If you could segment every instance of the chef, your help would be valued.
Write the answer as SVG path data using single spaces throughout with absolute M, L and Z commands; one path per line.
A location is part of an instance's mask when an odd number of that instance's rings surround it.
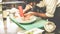
M 46 7 L 46 11 L 45 9 L 46 12 L 43 11 L 42 13 L 40 12 L 41 13 L 37 12 L 28 12 L 32 15 L 38 16 L 44 18 L 48 18 L 49 21 L 52 21 L 56 24 L 57 28 L 56 30 L 58 30 L 56 31 L 60 30 L 60 26 L 59 28 L 60 24 L 60 14 L 59 16 L 60 12 L 59 2 L 58 1 L 60 0 L 41 0 L 43 1 L 39 1 L 41 2 L 36 5 L 39 7 Z M 30 8 L 29 7 L 31 8 L 31 6 L 25 6 L 28 8 L 25 10 L 25 11 Z

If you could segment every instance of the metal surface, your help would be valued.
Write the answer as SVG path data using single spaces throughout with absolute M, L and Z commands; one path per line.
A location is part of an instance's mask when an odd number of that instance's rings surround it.
M 11 4 L 22 3 L 26 3 L 23 1 L 11 1 L 9 2 L 0 2 L 0 4 Z

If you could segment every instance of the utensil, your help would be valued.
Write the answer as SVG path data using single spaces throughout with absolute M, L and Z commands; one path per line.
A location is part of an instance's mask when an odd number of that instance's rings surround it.
M 21 14 L 18 14 L 22 17 L 24 17 L 23 9 L 22 6 L 18 6 L 19 12 Z

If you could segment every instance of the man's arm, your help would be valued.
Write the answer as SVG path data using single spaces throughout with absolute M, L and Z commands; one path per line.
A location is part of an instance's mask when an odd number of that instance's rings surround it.
M 54 13 L 56 8 L 57 2 L 57 0 L 47 0 L 45 1 L 46 7 L 46 14 L 45 12 L 46 16 L 50 17 L 54 17 Z
M 29 12 L 33 15 L 34 15 L 46 18 L 49 17 L 54 17 L 54 13 L 56 8 L 57 1 L 55 0 L 45 0 L 44 3 L 46 7 L 46 13 L 41 13 L 33 12 Z
M 44 14 L 46 13 L 42 13 L 34 12 L 30 12 L 31 15 L 33 15 L 46 18 L 49 17 Z
M 57 0 L 44 0 L 43 3 L 45 4 L 46 8 L 46 13 L 41 13 L 37 14 L 38 16 L 43 17 L 53 17 L 54 15 L 55 10 L 56 8 Z M 41 4 L 41 3 L 40 2 L 40 4 Z M 34 14 L 34 13 L 33 12 L 33 14 Z

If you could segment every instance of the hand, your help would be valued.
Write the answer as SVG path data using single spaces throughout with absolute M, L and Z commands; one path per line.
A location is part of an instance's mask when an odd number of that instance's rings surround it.
M 28 10 L 32 8 L 32 6 L 28 4 L 27 4 L 24 10 L 23 9 L 24 12 L 22 13 L 26 13 L 27 11 Z
M 30 14 L 25 14 L 24 18 L 25 16 L 25 20 L 30 20 L 30 17 L 33 15 L 29 13 Z

